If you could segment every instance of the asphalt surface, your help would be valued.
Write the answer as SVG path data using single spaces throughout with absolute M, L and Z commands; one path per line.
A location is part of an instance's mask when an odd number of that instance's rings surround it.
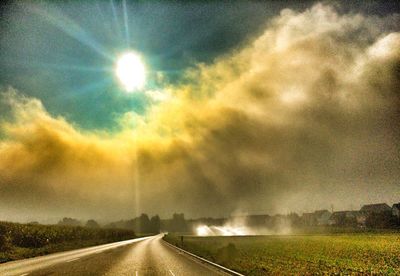
M 30 259 L 0 265 L 0 275 L 30 275 L 34 276 L 53 275 L 127 275 L 131 276 L 154 275 L 227 275 L 216 269 L 165 244 L 162 240 L 162 235 L 158 235 L 149 238 L 129 241 L 107 245 L 85 249 L 71 251 L 72 253 L 66 252 Z M 36 259 L 40 261 L 29 265 L 28 261 Z M 51 257 L 56 256 L 55 261 Z

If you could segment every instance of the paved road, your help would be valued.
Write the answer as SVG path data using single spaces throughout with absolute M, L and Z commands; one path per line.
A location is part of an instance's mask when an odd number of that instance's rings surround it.
M 43 258 L 48 259 L 37 263 L 23 265 L 23 262 L 28 262 L 30 259 L 0 265 L 0 275 L 30 275 L 34 276 L 51 275 L 105 275 L 109 276 L 122 275 L 136 276 L 149 275 L 226 275 L 212 267 L 202 263 L 193 258 L 170 247 L 162 241 L 162 234 L 148 238 L 139 240 L 134 240 L 123 242 L 117 246 L 113 246 L 115 243 L 108 245 L 103 245 L 103 248 L 88 250 L 89 249 L 76 250 L 69 252 L 58 253 L 62 258 L 50 259 L 57 254 L 31 259 L 33 260 Z M 5 265 L 17 265 L 17 269 L 10 269 L 6 273 L 4 269 Z M 24 269 L 21 270 L 21 262 Z

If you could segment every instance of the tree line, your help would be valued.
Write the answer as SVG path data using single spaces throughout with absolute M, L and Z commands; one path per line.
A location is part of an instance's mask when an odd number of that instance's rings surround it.
M 158 233 L 162 231 L 177 232 L 185 232 L 189 231 L 190 227 L 189 226 L 190 222 L 186 220 L 183 213 L 174 213 L 170 219 L 160 219 L 159 215 L 149 216 L 144 213 L 138 217 L 131 219 L 125 220 L 121 220 L 101 225 L 94 219 L 90 219 L 85 222 L 80 220 L 68 217 L 65 217 L 56 224 L 63 226 L 82 226 L 90 228 L 122 229 L 132 230 L 137 233 L 147 234 Z

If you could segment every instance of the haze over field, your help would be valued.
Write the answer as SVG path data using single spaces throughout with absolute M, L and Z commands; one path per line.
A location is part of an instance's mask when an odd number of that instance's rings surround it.
M 258 12 L 253 20 L 250 11 L 237 12 L 235 4 L 228 8 L 227 19 L 219 19 L 222 11 L 211 13 L 208 19 L 197 18 L 200 27 L 192 30 L 184 24 L 191 16 L 197 2 L 183 5 L 154 3 L 171 14 L 180 15 L 163 31 L 156 28 L 141 30 L 138 26 L 145 23 L 145 17 L 134 17 L 136 7 L 142 14 L 150 13 L 151 3 L 128 7 L 129 14 L 102 22 L 100 18 L 113 11 L 108 1 L 82 7 L 82 13 L 98 9 L 103 12 L 79 20 L 79 15 L 72 15 L 79 2 L 59 4 L 33 2 L 13 5 L 3 11 L 0 44 L 1 84 L 0 123 L 0 220 L 20 220 L 67 216 L 82 218 L 111 219 L 132 217 L 143 212 L 167 216 L 176 211 L 184 212 L 186 217 L 225 216 L 238 211 L 252 213 L 301 211 L 328 208 L 333 204 L 336 210 L 373 202 L 398 202 L 400 197 L 400 124 L 400 19 L 398 4 L 388 3 L 397 9 L 382 9 L 380 14 L 358 13 L 339 4 L 317 3 L 302 7 L 278 9 L 273 3 L 276 14 Z M 116 80 L 113 67 L 119 52 L 131 48 L 142 56 L 146 67 L 147 83 L 137 91 L 125 93 Z M 207 56 L 207 46 L 195 48 L 199 39 L 218 46 Z M 230 28 L 231 20 L 234 34 L 221 37 L 220 29 Z M 249 5 L 250 9 L 268 9 L 268 2 L 263 6 L 259 3 Z M 211 3 L 201 11 L 222 6 Z M 211 18 L 218 28 L 205 24 Z M 123 7 L 117 3 L 114 7 L 119 13 Z

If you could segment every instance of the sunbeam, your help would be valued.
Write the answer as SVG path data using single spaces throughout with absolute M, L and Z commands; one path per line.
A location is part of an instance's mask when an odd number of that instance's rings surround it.
M 111 24 L 109 23 L 113 21 L 112 20 L 111 16 L 108 16 L 108 14 L 104 12 L 102 8 L 100 6 L 99 2 L 96 2 L 96 9 L 100 17 L 99 24 L 101 23 L 104 30 L 106 31 L 108 39 L 110 40 L 114 40 L 119 39 L 118 34 L 114 28 L 113 30 L 113 24 Z
M 119 23 L 117 12 L 114 1 L 112 0 L 110 0 L 110 2 L 113 18 L 114 23 L 115 27 L 115 31 L 121 39 L 121 32 L 120 21 Z
M 34 62 L 32 61 L 28 62 L 21 60 L 2 59 L 4 60 L 1 61 L 10 66 L 13 66 L 25 68 L 33 68 L 48 69 L 52 69 L 62 71 L 71 71 L 94 72 L 108 72 L 112 73 L 113 69 L 110 65 L 110 67 L 102 66 L 104 67 L 96 66 L 89 66 L 73 64 L 54 64 L 43 62 Z
M 81 27 L 73 20 L 69 18 L 65 15 L 58 11 L 55 7 L 50 9 L 49 4 L 46 9 L 46 7 L 33 5 L 29 5 L 30 11 L 36 14 L 41 18 L 47 21 L 51 24 L 58 28 L 71 37 L 82 43 L 84 45 L 89 47 L 101 56 L 110 60 L 113 60 L 113 56 L 108 53 L 104 48 Z
M 61 101 L 64 101 L 68 99 L 72 99 L 76 97 L 82 97 L 88 94 L 93 93 L 97 91 L 101 91 L 106 89 L 110 87 L 113 83 L 113 79 L 109 77 L 110 78 L 103 78 L 102 80 L 98 81 L 92 81 L 87 84 L 83 86 L 75 87 L 71 87 L 70 91 L 66 91 L 69 93 L 62 93 L 56 94 L 55 98 Z
M 125 34 L 126 42 L 128 49 L 130 46 L 130 34 L 129 29 L 128 16 L 127 5 L 126 0 L 123 0 L 123 10 L 124 18 Z

